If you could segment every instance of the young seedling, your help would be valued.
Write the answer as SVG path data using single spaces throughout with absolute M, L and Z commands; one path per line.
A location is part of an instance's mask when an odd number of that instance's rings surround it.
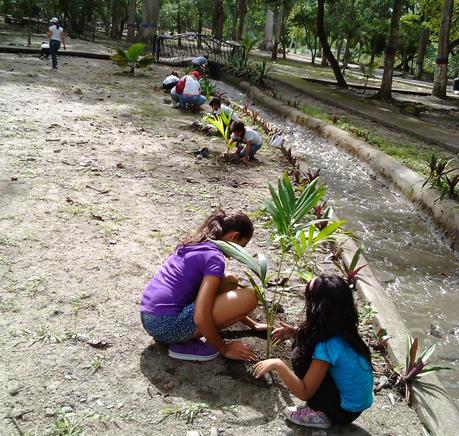
M 145 46 L 143 43 L 137 43 L 130 46 L 126 51 L 118 47 L 114 50 L 118 53 L 111 57 L 112 59 L 118 66 L 123 67 L 130 67 L 130 74 L 135 75 L 135 71 L 136 67 L 142 68 L 146 68 L 154 62 L 154 59 L 152 55 L 140 56 L 143 54 Z
M 91 364 L 93 374 L 103 368 L 103 357 L 99 355 L 97 355 L 93 360 Z
M 405 396 L 407 401 L 410 402 L 410 386 L 420 378 L 428 374 L 445 370 L 451 370 L 453 369 L 448 367 L 436 366 L 427 368 L 429 361 L 435 350 L 436 346 L 435 344 L 430 346 L 420 353 L 419 357 L 417 357 L 419 340 L 408 334 L 406 344 L 406 355 L 404 372 L 399 374 L 399 378 L 396 384 L 399 385 L 403 383 L 405 386 Z
M 204 119 L 205 121 L 213 125 L 218 131 L 221 135 L 225 141 L 226 147 L 226 152 L 228 155 L 233 145 L 230 142 L 229 129 L 230 127 L 231 117 L 228 117 L 223 111 L 217 115 L 205 116 Z

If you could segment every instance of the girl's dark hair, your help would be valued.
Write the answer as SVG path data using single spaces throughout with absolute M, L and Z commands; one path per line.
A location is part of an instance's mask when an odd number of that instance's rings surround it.
M 242 133 L 241 138 L 244 138 L 246 132 L 244 122 L 240 121 L 236 121 L 233 125 L 233 132 Z
M 209 104 L 212 108 L 215 105 L 219 107 L 221 107 L 221 102 L 220 98 L 216 97 L 214 97 L 210 100 Z
M 306 285 L 305 295 L 306 301 L 306 321 L 300 325 L 297 335 L 296 348 L 291 359 L 299 377 L 303 378 L 311 362 L 313 353 L 317 344 L 333 337 L 339 336 L 346 341 L 355 352 L 365 357 L 371 364 L 371 354 L 369 349 L 358 333 L 358 314 L 354 302 L 352 290 L 344 279 L 336 275 L 321 275 Z
M 175 71 L 171 71 L 171 72 L 170 76 L 171 75 L 178 77 L 179 77 L 177 72 Z
M 243 213 L 239 212 L 228 214 L 222 209 L 219 208 L 214 211 L 205 221 L 194 235 L 187 238 L 182 241 L 181 246 L 200 243 L 208 239 L 220 240 L 226 233 L 233 231 L 239 232 L 241 238 L 251 238 L 253 234 L 253 225 L 249 217 Z

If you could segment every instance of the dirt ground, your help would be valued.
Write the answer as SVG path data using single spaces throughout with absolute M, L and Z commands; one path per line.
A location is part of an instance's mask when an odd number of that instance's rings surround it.
M 249 166 L 222 163 L 217 157 L 223 145 L 219 138 L 210 138 L 186 128 L 199 115 L 173 110 L 153 88 L 169 71 L 159 65 L 135 78 L 124 76 L 111 62 L 61 58 L 59 71 L 52 73 L 49 62 L 26 56 L 0 55 L 0 275 L 0 434 L 78 434 L 79 429 L 88 434 L 129 435 L 133 434 L 184 435 L 189 429 L 208 434 L 237 435 L 294 434 L 419 435 L 422 429 L 416 414 L 395 394 L 393 407 L 387 392 L 376 395 L 374 406 L 349 427 L 326 432 L 294 428 L 282 418 L 282 407 L 294 400 L 284 391 L 266 381 L 256 383 L 244 364 L 220 359 L 200 364 L 172 360 L 142 329 L 138 313 L 141 291 L 183 235 L 193 230 L 213 208 L 241 209 L 255 216 L 271 182 L 286 168 L 276 152 L 265 147 L 259 152 L 259 161 Z M 257 220 L 255 237 L 249 247 L 253 252 L 266 251 L 267 232 Z M 303 301 L 296 293 L 284 301 L 287 319 L 298 318 Z M 263 340 L 241 331 L 228 334 L 243 337 L 256 347 L 263 348 Z M 209 159 L 196 159 L 191 152 L 207 145 L 213 154 Z

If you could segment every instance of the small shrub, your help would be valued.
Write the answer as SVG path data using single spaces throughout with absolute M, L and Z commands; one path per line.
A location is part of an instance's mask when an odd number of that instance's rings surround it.
M 130 73 L 135 76 L 135 70 L 137 67 L 142 68 L 146 68 L 154 62 L 154 59 L 152 55 L 140 56 L 143 54 L 145 46 L 143 43 L 137 43 L 130 46 L 126 51 L 118 47 L 116 49 L 117 54 L 113 55 L 112 59 L 119 67 L 130 67 Z

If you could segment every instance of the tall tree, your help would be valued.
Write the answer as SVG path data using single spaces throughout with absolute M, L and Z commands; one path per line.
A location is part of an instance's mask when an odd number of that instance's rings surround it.
M 120 27 L 121 20 L 122 8 L 121 0 L 112 0 L 111 3 L 112 17 L 111 30 L 110 37 L 113 39 L 119 39 Z
M 273 60 L 277 60 L 278 54 L 278 50 L 282 32 L 283 27 L 283 23 L 285 19 L 285 1 L 287 0 L 282 0 L 280 1 L 279 12 L 278 17 L 276 21 L 274 35 L 274 41 L 273 43 L 271 59 Z
M 338 86 L 343 88 L 347 88 L 347 84 L 341 71 L 338 62 L 334 56 L 329 45 L 325 29 L 324 18 L 324 14 L 325 0 L 318 0 L 317 19 L 317 33 L 322 46 L 323 56 L 325 56 L 333 70 Z
M 378 94 L 378 97 L 384 100 L 390 100 L 392 91 L 393 75 L 396 51 L 396 47 L 399 37 L 399 27 L 402 4 L 403 0 L 394 0 L 389 37 L 387 46 L 385 50 L 384 63 L 384 71 L 380 90 Z
M 137 1 L 135 0 L 129 0 L 129 13 L 128 20 L 127 41 L 130 42 L 134 42 L 135 34 L 136 21 L 137 5 Z
M 237 35 L 237 40 L 240 41 L 244 38 L 246 17 L 248 10 L 248 4 L 247 0 L 239 0 L 239 5 L 238 9 L 239 21 Z
M 421 28 L 419 39 L 417 55 L 416 62 L 416 66 L 414 76 L 415 79 L 420 80 L 422 76 L 425 56 L 428 44 L 429 44 L 429 28 L 423 25 Z
M 262 43 L 261 48 L 268 51 L 272 50 L 273 40 L 274 18 L 274 14 L 273 10 L 269 7 L 267 8 L 266 17 L 264 31 L 264 39 Z
M 438 47 L 436 65 L 432 95 L 442 99 L 446 99 L 447 76 L 448 68 L 449 46 L 449 40 L 452 17 L 452 13 L 454 5 L 454 0 L 444 0 L 441 25 L 439 30 Z
M 153 36 L 157 31 L 159 15 L 160 7 L 160 0 L 143 0 L 142 5 L 142 28 L 138 33 L 136 39 L 142 41 L 146 42 L 150 42 Z
M 214 0 L 213 21 L 213 30 L 215 38 L 219 39 L 223 39 L 224 21 L 224 5 L 223 0 Z

